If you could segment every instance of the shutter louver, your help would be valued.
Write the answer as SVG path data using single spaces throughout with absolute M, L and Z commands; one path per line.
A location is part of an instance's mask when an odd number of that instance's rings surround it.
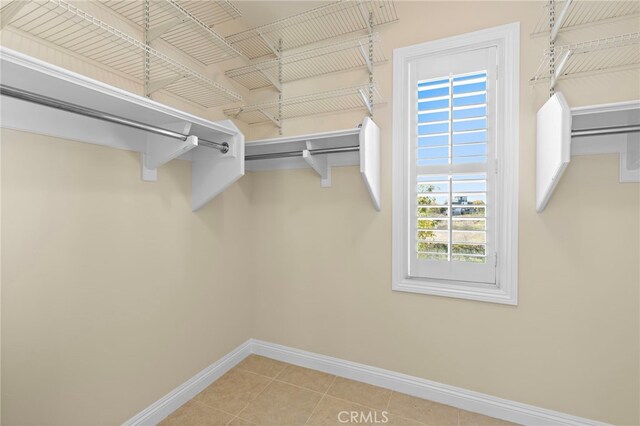
M 418 260 L 466 262 L 483 264 L 487 262 L 487 132 L 487 71 L 469 73 L 420 81 L 417 86 L 417 112 L 416 199 L 416 253 Z

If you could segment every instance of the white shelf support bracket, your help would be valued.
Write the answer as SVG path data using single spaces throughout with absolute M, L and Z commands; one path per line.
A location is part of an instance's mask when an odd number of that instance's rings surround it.
M 261 113 L 277 126 L 279 129 L 281 126 L 280 121 L 274 116 L 266 111 L 262 109 L 258 109 L 259 112 Z
M 12 20 L 28 2 L 28 1 L 19 0 L 15 0 L 2 8 L 2 13 L 0 17 L 0 30 L 4 29 L 6 25 L 8 25 Z
M 282 92 L 282 86 L 279 81 L 272 76 L 269 72 L 258 66 L 256 66 L 256 70 L 263 76 L 280 92 Z
M 368 33 L 371 34 L 373 30 L 373 26 L 371 21 L 370 18 L 370 13 L 367 8 L 364 2 L 365 1 L 360 0 L 358 5 L 363 19 L 365 23 Z
M 562 74 L 569 60 L 573 54 L 573 50 L 567 50 L 565 53 L 557 63 L 555 67 L 554 73 L 552 77 L 551 88 L 554 88 L 559 78 Z
M 167 86 L 185 77 L 184 75 L 175 75 L 177 76 L 169 77 L 164 79 L 153 81 L 148 82 L 147 87 L 147 93 L 144 95 L 148 96 L 157 91 L 162 89 Z
M 555 41 L 557 37 L 559 31 L 563 24 L 564 20 L 566 17 L 573 1 L 574 0 L 565 0 L 564 6 L 562 10 L 556 19 L 551 29 L 550 40 Z
M 182 18 L 177 18 L 149 29 L 147 32 L 147 42 L 150 42 L 160 37 L 168 31 L 176 26 L 188 21 L 189 19 L 187 16 Z
M 361 43 L 363 42 L 359 42 L 358 44 L 360 52 L 367 66 L 368 71 L 369 73 L 373 73 L 373 64 L 369 57 L 369 53 L 367 52 L 368 46 L 366 49 L 365 46 Z
M 358 90 L 358 91 L 361 97 L 363 104 L 367 109 L 370 115 L 374 112 L 373 111 L 371 103 L 369 101 L 369 97 L 367 93 L 366 93 L 361 89 Z
M 142 179 L 145 181 L 157 181 L 157 168 L 198 146 L 198 137 L 189 135 L 185 141 L 178 142 L 174 139 L 170 139 L 166 137 L 152 134 L 148 134 L 146 152 L 142 153 Z M 163 127 L 183 133 L 188 134 L 191 127 L 191 123 L 180 123 L 178 124 L 163 126 Z
M 303 150 L 303 158 L 308 165 L 320 176 L 321 180 L 321 187 L 325 188 L 327 187 L 331 187 L 331 167 L 330 167 L 327 159 L 327 155 L 312 156 L 309 150 L 313 149 L 312 143 L 310 141 L 306 141 L 307 150 Z
M 268 39 L 268 38 L 263 35 L 260 31 L 256 30 L 255 31 L 260 38 L 267 46 L 272 52 L 276 57 L 280 58 L 281 54 L 278 48 L 271 43 Z

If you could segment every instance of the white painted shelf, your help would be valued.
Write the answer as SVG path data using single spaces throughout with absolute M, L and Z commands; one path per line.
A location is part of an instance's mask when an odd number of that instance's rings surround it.
M 328 91 L 285 99 L 281 101 L 274 101 L 225 109 L 223 113 L 232 118 L 236 118 L 251 124 L 272 121 L 278 128 L 281 124 L 278 118 L 280 111 L 282 120 L 292 118 L 355 109 L 365 109 L 369 107 L 368 98 L 369 89 L 373 92 L 373 105 L 382 103 L 382 99 L 375 85 L 364 85 Z
M 206 108 L 241 101 L 241 95 L 206 77 L 128 34 L 121 31 L 63 0 L 37 0 L 25 2 L 14 0 L 2 8 L 3 18 L 2 24 L 77 54 L 83 57 L 106 66 L 142 84 L 146 82 L 144 63 L 147 56 L 150 72 L 150 86 L 164 90 Z
M 312 168 L 319 176 L 323 187 L 331 187 L 331 168 L 335 166 L 346 166 L 359 165 L 361 174 L 375 209 L 380 211 L 380 135 L 379 128 L 368 116 L 358 128 L 290 137 L 285 137 L 246 142 L 246 170 L 251 171 L 261 171 L 279 169 L 289 169 Z M 327 150 L 336 152 L 323 154 Z
M 280 89 L 280 84 L 335 72 L 366 67 L 372 72 L 373 65 L 383 63 L 386 59 L 379 45 L 379 38 L 376 33 L 371 36 L 359 37 L 294 53 L 283 53 L 280 58 L 271 59 L 226 71 L 226 75 L 249 89 L 256 89 L 271 86 Z M 370 39 L 373 46 L 372 55 L 374 60 L 370 64 L 368 51 Z M 279 76 L 280 66 L 282 70 L 281 82 L 279 82 Z
M 227 37 L 228 42 L 242 52 L 250 59 L 254 59 L 269 55 L 277 55 L 279 51 L 285 51 L 363 30 L 370 30 L 374 27 L 398 20 L 393 2 L 389 0 L 367 1 L 359 0 L 357 1 L 339 1 L 327 4 L 305 12 L 235 34 Z
M 536 181 L 536 208 L 539 213 L 545 209 L 565 169 L 569 165 L 572 155 L 620 154 L 620 182 L 640 182 L 640 100 L 611 104 L 581 107 L 571 109 L 561 93 L 557 91 L 537 113 Z
M 0 82 L 2 86 L 32 93 L 64 103 L 124 118 L 148 125 L 188 135 L 185 142 L 134 128 L 89 117 L 7 96 L 1 96 L 2 105 L 0 123 L 3 127 L 138 152 L 142 153 L 141 166 L 144 180 L 154 180 L 156 169 L 172 159 L 179 158 L 192 161 L 192 207 L 195 212 L 238 179 L 244 175 L 244 136 L 230 120 L 211 122 L 166 106 L 146 98 L 119 89 L 13 51 L 0 47 L 0 63 L 2 71 Z M 229 152 L 225 153 L 205 145 L 210 144 L 221 144 L 226 142 L 229 146 Z

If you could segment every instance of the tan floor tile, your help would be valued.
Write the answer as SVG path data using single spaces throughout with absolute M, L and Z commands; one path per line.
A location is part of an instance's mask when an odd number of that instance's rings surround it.
M 502 426 L 515 425 L 517 424 L 503 420 L 483 415 L 462 410 L 460 410 L 459 425 L 464 426 Z
M 268 378 L 242 370 L 236 369 L 232 369 L 211 385 L 193 399 L 210 407 L 218 409 L 234 415 L 238 413 L 262 391 L 263 391 L 270 382 Z
M 300 386 L 321 393 L 325 393 L 334 380 L 335 376 L 314 370 L 293 365 L 289 365 L 275 378 L 278 380 Z
M 318 426 L 359 424 L 360 425 L 385 424 L 385 415 L 382 411 L 369 408 L 359 404 L 325 395 L 315 409 L 312 415 L 308 420 L 307 425 Z
M 459 410 L 456 408 L 430 401 L 395 392 L 393 392 L 389 405 L 388 411 L 393 415 L 397 415 L 406 418 L 416 420 L 428 425 L 440 426 L 457 425 Z
M 208 407 L 200 403 L 191 400 L 169 416 L 158 425 L 163 426 L 211 426 L 226 425 L 234 416 L 230 414 Z
M 350 401 L 376 409 L 382 410 L 386 409 L 391 393 L 391 391 L 383 388 L 343 378 L 337 377 L 327 392 L 327 394 L 338 398 Z
M 254 355 L 250 355 L 235 367 L 238 368 L 272 378 L 276 377 L 288 364 L 262 356 Z
M 290 425 L 303 425 L 310 415 L 322 396 L 321 394 L 280 382 L 274 381 L 252 402 L 239 414 L 239 417 L 259 425 L 277 425 L 281 426 Z

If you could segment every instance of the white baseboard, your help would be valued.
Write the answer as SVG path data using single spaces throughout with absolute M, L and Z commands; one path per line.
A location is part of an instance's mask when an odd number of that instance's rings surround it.
M 548 426 L 552 425 L 591 426 L 606 426 L 608 424 L 508 400 L 391 371 L 254 339 L 250 339 L 216 362 L 126 422 L 123 426 L 138 426 L 155 425 L 192 398 L 250 354 L 253 353 L 296 365 L 355 380 L 456 407 L 461 409 L 486 415 L 525 425 Z
M 156 425 L 165 418 L 191 399 L 228 371 L 234 367 L 251 353 L 251 340 L 248 340 L 236 348 L 231 352 L 208 367 L 198 373 L 190 379 L 124 423 L 123 426 L 139 426 Z
M 331 374 L 355 380 L 456 407 L 461 409 L 486 415 L 525 425 L 573 425 L 605 426 L 607 424 L 508 400 L 391 371 L 339 359 L 262 341 L 251 339 L 252 353 Z

